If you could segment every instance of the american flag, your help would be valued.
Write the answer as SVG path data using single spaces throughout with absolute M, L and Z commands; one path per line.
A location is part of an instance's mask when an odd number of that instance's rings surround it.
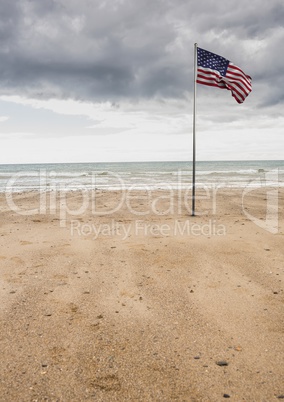
M 215 86 L 223 89 L 227 89 L 231 91 L 232 95 L 238 103 L 243 103 L 245 99 L 252 90 L 251 81 L 251 77 L 247 75 L 238 67 L 223 57 L 210 52 L 201 48 L 197 48 L 197 83 L 210 86 Z

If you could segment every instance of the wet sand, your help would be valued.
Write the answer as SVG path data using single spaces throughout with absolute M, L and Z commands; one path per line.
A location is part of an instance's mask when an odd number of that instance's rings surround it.
M 64 195 L 29 193 L 13 195 L 8 204 L 5 195 L 1 195 L 0 270 L 0 298 L 1 332 L 0 401 L 219 401 L 229 398 L 233 401 L 275 401 L 284 395 L 283 337 L 284 287 L 284 190 L 277 193 L 278 213 L 275 202 L 275 189 L 269 194 L 263 190 L 256 190 L 245 196 L 242 203 L 242 190 L 230 189 L 208 194 L 197 200 L 196 209 L 201 215 L 192 217 L 190 213 L 190 196 L 155 191 L 150 195 L 143 192 L 131 193 L 125 199 L 121 192 L 69 193 Z

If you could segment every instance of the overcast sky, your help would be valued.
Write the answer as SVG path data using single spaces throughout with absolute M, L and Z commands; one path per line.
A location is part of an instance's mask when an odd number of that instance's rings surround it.
M 284 0 L 240 0 L 236 1 L 198 0 L 0 0 L 0 50 L 1 54 L 0 73 L 0 163 L 73 162 L 175 160 L 192 160 L 193 61 L 193 46 L 196 41 L 200 47 L 223 56 L 231 61 L 252 77 L 253 90 L 242 105 L 238 105 L 229 91 L 197 85 L 197 160 L 284 159 L 284 51 Z

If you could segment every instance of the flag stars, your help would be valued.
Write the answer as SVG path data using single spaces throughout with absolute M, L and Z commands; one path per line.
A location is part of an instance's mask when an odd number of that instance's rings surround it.
M 228 60 L 223 57 L 207 51 L 203 49 L 198 48 L 197 51 L 197 62 L 198 66 L 205 68 L 209 68 L 215 70 L 216 70 L 223 76 L 225 76 L 229 62 L 229 60 Z

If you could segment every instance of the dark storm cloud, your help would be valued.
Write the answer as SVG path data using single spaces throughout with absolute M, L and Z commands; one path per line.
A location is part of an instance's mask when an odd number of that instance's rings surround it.
M 284 7 L 281 0 L 263 4 L 260 0 L 240 1 L 232 8 L 231 2 L 170 0 L 80 0 L 40 0 L 0 0 L 1 13 L 0 28 L 0 51 L 1 59 L 0 70 L 1 94 L 22 94 L 29 96 L 45 98 L 54 97 L 99 100 L 111 99 L 115 101 L 122 98 L 183 97 L 192 87 L 192 61 L 193 42 L 198 41 L 200 46 L 229 58 L 253 76 L 253 84 L 262 89 L 261 100 L 262 104 L 275 104 L 284 101 L 279 85 L 283 80 L 283 57 L 279 50 L 283 40 Z

